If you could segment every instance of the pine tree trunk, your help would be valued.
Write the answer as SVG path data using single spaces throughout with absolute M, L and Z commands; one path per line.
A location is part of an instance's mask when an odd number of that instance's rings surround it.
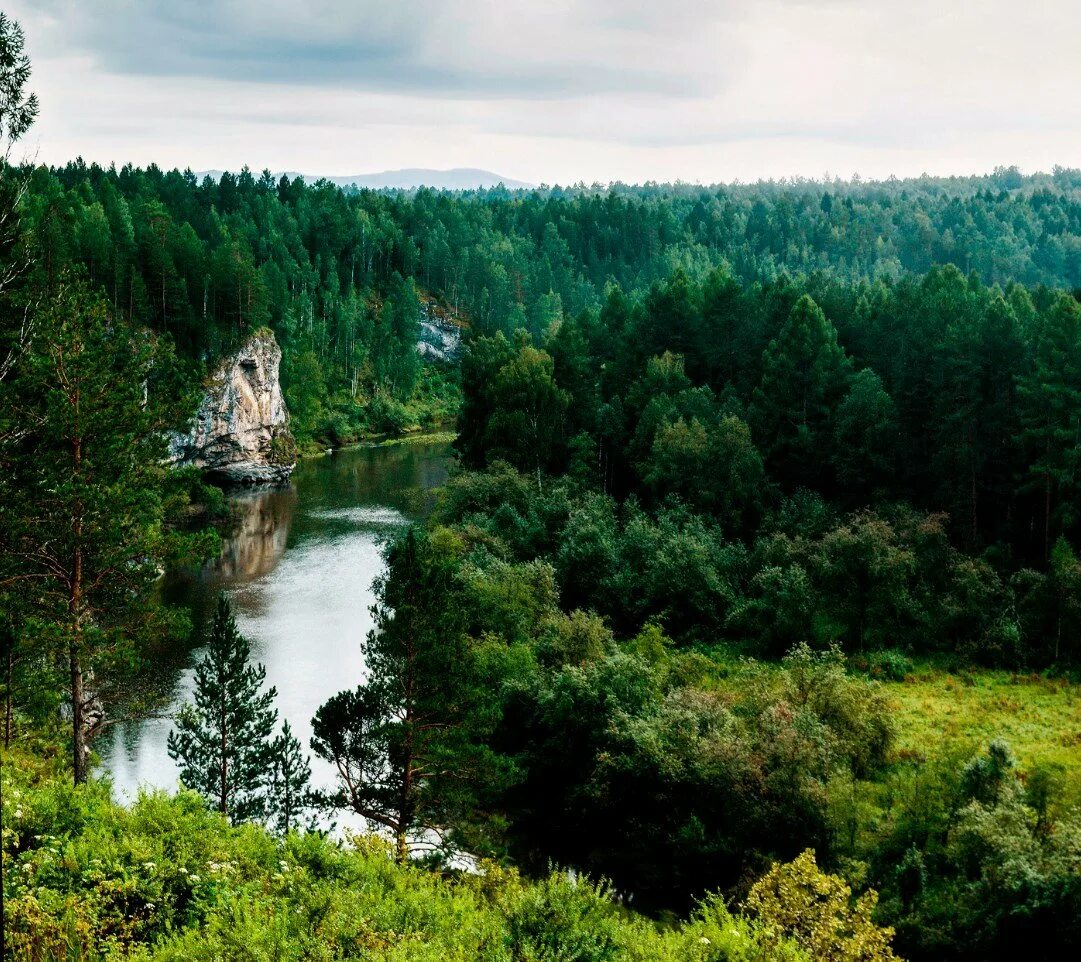
M 227 752 L 227 738 L 224 702 L 224 695 L 223 693 L 220 710 L 220 753 L 219 770 L 220 778 L 219 801 L 219 811 L 227 820 L 229 815 L 228 808 L 228 775 Z
M 13 650 L 9 650 L 6 667 L 5 717 L 4 730 L 4 749 L 9 747 L 12 734 L 13 714 L 13 698 L 12 694 L 13 676 L 14 654 Z
M 411 721 L 407 715 L 405 722 L 407 729 L 403 775 L 402 793 L 396 830 L 396 852 L 398 862 L 403 865 L 407 863 L 409 854 L 407 839 L 407 832 L 413 818 L 413 802 L 412 797 L 414 776 L 413 753 L 413 730 Z
M 1051 478 L 1049 473 L 1045 473 L 1045 535 L 1044 539 L 1045 545 L 1045 560 L 1050 558 L 1050 528 L 1051 506 Z
M 69 646 L 69 661 L 71 692 L 73 762 L 73 777 L 76 785 L 83 784 L 87 779 L 87 762 L 88 750 L 84 720 L 85 697 L 84 677 L 77 644 L 73 643 Z
M 88 756 L 87 733 L 84 717 L 86 702 L 83 667 L 81 661 L 83 613 L 83 506 L 80 500 L 76 505 L 72 525 L 74 547 L 69 599 L 69 616 L 71 620 L 72 637 L 69 643 L 69 661 L 71 696 L 72 726 L 73 777 L 76 785 L 84 783 L 87 778 L 87 762 Z M 83 448 L 81 435 L 77 429 L 72 445 L 73 473 L 77 476 L 81 475 Z M 74 398 L 74 406 L 78 415 L 81 398 L 77 391 Z

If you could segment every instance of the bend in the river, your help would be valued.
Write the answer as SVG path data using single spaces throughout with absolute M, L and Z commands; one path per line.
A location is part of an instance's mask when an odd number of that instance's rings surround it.
M 449 446 L 445 439 L 427 441 L 416 439 L 404 445 L 350 448 L 299 466 L 288 489 L 237 491 L 230 498 L 239 511 L 239 524 L 223 542 L 221 557 L 197 572 L 172 572 L 164 580 L 168 600 L 191 607 L 197 645 L 219 590 L 230 595 L 240 628 L 252 643 L 252 659 L 266 664 L 268 683 L 277 687 L 279 717 L 288 720 L 305 747 L 308 743 L 312 715 L 328 696 L 361 682 L 364 668 L 360 645 L 371 626 L 372 584 L 383 568 L 381 545 L 403 525 L 424 515 L 447 473 Z M 192 664 L 200 651 L 161 648 L 137 679 L 138 701 L 157 700 L 166 710 L 116 723 L 96 745 L 119 797 L 133 797 L 139 787 L 175 789 L 178 771 L 165 750 L 171 711 L 191 694 Z M 332 772 L 313 758 L 313 784 L 329 784 Z

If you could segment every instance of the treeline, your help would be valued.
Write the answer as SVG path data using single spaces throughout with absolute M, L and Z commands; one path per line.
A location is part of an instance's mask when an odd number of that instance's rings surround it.
M 539 337 L 562 317 L 601 306 L 607 283 L 642 292 L 680 267 L 698 279 L 724 259 L 744 281 L 819 270 L 836 279 L 892 279 L 950 262 L 990 283 L 1081 287 L 1081 173 L 1069 170 L 1024 178 L 1012 168 L 987 177 L 883 182 L 799 182 L 706 188 L 668 186 L 556 189 L 512 193 L 501 189 L 466 193 L 350 191 L 247 171 L 199 180 L 189 171 L 101 167 L 77 161 L 59 169 L 34 169 L 23 211 L 36 240 L 45 287 L 75 263 L 105 292 L 114 312 L 170 335 L 182 356 L 211 362 L 247 331 L 270 324 L 285 348 L 287 389 L 298 410 L 300 432 L 330 438 L 356 428 L 362 407 L 393 426 L 423 379 L 414 352 L 418 315 L 416 291 L 431 294 L 482 335 L 525 328 Z M 447 386 L 441 383 L 421 387 L 421 406 L 445 415 Z
M 1053 173 L 1024 176 L 1014 166 L 984 176 L 929 177 L 864 182 L 858 178 L 820 182 L 802 179 L 727 185 L 705 189 L 686 185 L 612 188 L 623 196 L 663 195 L 677 200 L 696 243 L 722 247 L 739 277 L 774 277 L 782 271 L 806 273 L 827 269 L 840 278 L 898 278 L 906 273 L 924 273 L 937 265 L 954 264 L 966 273 L 974 272 L 986 283 L 1017 283 L 1075 288 L 1079 284 L 1078 233 L 1080 173 L 1074 169 L 1056 168 Z

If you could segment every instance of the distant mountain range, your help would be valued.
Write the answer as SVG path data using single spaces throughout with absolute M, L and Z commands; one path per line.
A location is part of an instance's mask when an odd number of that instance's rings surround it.
M 496 186 L 502 183 L 508 189 L 530 188 L 534 185 L 489 171 L 472 168 L 454 168 L 445 170 L 418 168 L 409 168 L 364 174 L 319 177 L 290 171 L 284 174 L 290 178 L 301 177 L 308 182 L 324 179 L 342 187 L 355 186 L 359 188 L 386 189 L 410 189 L 422 186 L 443 190 L 469 190 Z M 221 178 L 222 170 L 209 170 L 196 173 L 198 177 L 209 176 L 215 179 Z M 274 174 L 276 179 L 282 175 L 278 172 Z

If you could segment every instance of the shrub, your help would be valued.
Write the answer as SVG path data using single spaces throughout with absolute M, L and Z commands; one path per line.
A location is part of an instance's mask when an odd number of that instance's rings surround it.
M 775 934 L 791 936 L 816 962 L 895 962 L 897 958 L 890 946 L 894 930 L 877 926 L 872 919 L 878 896 L 872 889 L 853 901 L 851 889 L 842 879 L 822 872 L 817 866 L 813 850 L 807 850 L 792 862 L 775 866 L 754 885 L 745 907 Z
M 553 872 L 546 879 L 521 891 L 508 913 L 506 943 L 512 958 L 537 962 L 606 962 L 620 957 L 620 928 L 608 890 L 603 884 L 595 884 L 581 878 L 572 878 L 565 873 Z
M 899 650 L 893 648 L 870 653 L 867 657 L 867 671 L 873 678 L 897 682 L 903 681 L 915 671 L 915 665 L 911 658 Z

